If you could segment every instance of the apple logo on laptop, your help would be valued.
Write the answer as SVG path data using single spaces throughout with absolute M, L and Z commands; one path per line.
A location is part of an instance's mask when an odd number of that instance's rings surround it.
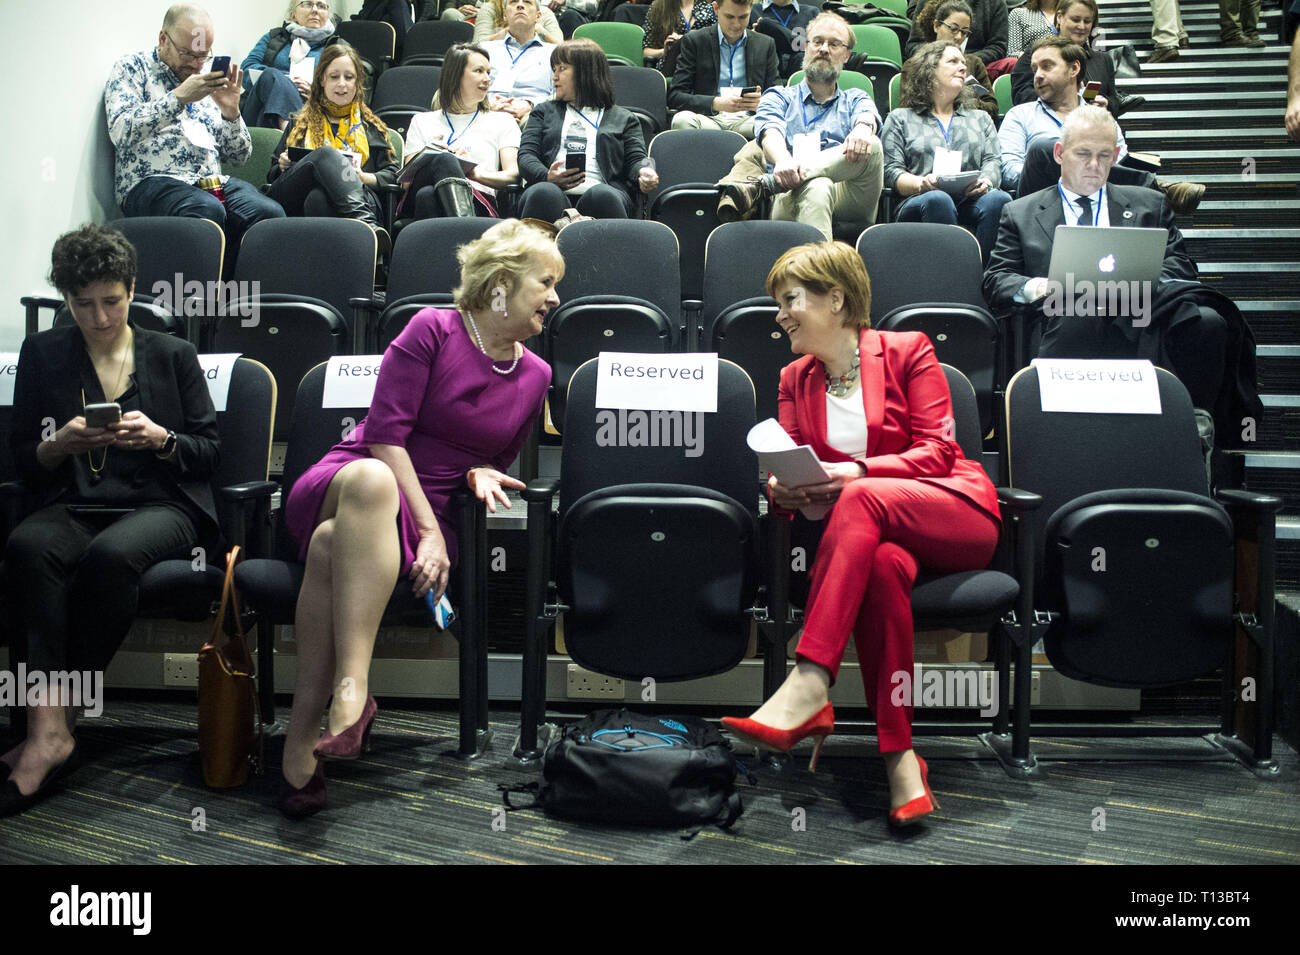
M 1098 262 L 1098 269 L 1104 273 L 1112 273 L 1115 269 L 1115 259 L 1112 253 L 1107 255 Z

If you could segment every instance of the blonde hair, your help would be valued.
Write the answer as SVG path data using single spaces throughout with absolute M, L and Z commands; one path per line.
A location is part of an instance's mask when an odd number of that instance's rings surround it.
M 775 262 L 766 279 L 766 292 L 775 298 L 778 287 L 787 284 L 803 287 L 819 295 L 827 294 L 837 286 L 843 292 L 845 303 L 844 327 L 870 328 L 871 289 L 869 277 L 862 259 L 852 247 L 838 240 L 796 246 L 788 250 Z
M 551 263 L 557 270 L 557 281 L 564 275 L 564 263 L 551 236 L 539 228 L 510 218 L 486 230 L 480 238 L 459 247 L 456 254 L 461 268 L 461 283 L 453 292 L 454 301 L 461 308 L 470 311 L 484 310 L 491 307 L 495 290 L 501 286 L 509 296 L 517 289 L 519 276 L 535 262 Z

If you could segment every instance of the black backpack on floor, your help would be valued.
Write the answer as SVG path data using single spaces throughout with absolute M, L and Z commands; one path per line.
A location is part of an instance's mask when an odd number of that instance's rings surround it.
M 726 829 L 744 810 L 735 789 L 736 764 L 731 748 L 716 728 L 704 720 L 689 716 L 657 716 L 634 713 L 625 709 L 597 711 L 565 728 L 559 738 L 548 747 L 543 758 L 543 780 L 537 802 L 547 813 L 564 818 L 615 823 L 675 827 L 714 823 Z

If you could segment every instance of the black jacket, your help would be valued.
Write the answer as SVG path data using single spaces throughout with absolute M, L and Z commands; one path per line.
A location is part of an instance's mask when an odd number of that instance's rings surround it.
M 383 185 L 396 183 L 400 174 L 400 168 L 386 134 L 366 122 L 365 127 L 368 144 L 368 157 L 362 169 L 376 175 L 378 182 L 377 189 L 382 189 Z M 295 122 L 291 119 L 272 155 L 272 164 L 267 176 L 267 183 L 273 182 L 282 174 L 276 158 L 290 145 L 298 146 L 302 143 L 288 143 L 290 133 Z
M 711 115 L 720 77 L 720 48 L 717 23 L 690 32 L 681 39 L 671 86 L 668 92 L 668 107 L 674 110 L 688 110 L 705 115 Z M 771 38 L 753 31 L 747 31 L 744 43 L 747 81 L 743 86 L 757 86 L 762 90 L 780 84 L 775 44 Z
M 219 442 L 215 410 L 193 345 L 180 339 L 134 326 L 135 379 L 140 392 L 140 410 L 158 425 L 177 432 L 177 451 L 171 459 L 157 462 L 157 476 L 205 515 L 207 526 L 198 530 L 217 533 L 218 521 L 211 481 L 219 461 Z M 10 444 L 17 470 L 43 507 L 56 502 L 73 484 L 72 461 L 67 459 L 51 471 L 42 466 L 35 456 L 49 418 L 57 429 L 83 411 L 79 370 L 87 359 L 82 333 L 76 325 L 55 328 L 27 338 L 22 343 L 15 386 Z
M 972 32 L 967 42 L 965 52 L 976 56 L 987 64 L 1006 57 L 1008 37 L 1008 14 L 1006 0 L 968 0 L 974 12 L 971 26 Z M 928 42 L 915 22 L 915 14 L 912 12 L 913 26 L 905 46 L 904 59 L 910 58 L 918 47 Z
M 619 106 L 613 106 L 606 110 L 598 127 L 596 139 L 596 156 L 606 183 L 621 189 L 634 201 L 639 193 L 638 177 L 641 164 L 647 155 L 639 121 L 633 113 Z M 518 163 L 525 185 L 546 181 L 548 171 L 559 152 L 563 133 L 563 122 L 568 106 L 564 101 L 547 100 L 534 107 L 523 130 L 518 155 Z
M 1107 101 L 1107 109 L 1113 114 L 1118 105 L 1118 97 L 1115 84 L 1115 68 L 1111 57 L 1103 51 L 1088 49 L 1088 57 L 1085 63 L 1080 85 L 1095 81 L 1101 84 L 1100 93 Z M 1012 96 L 1013 104 L 1019 104 L 1032 101 L 1038 97 L 1033 85 L 1032 52 L 1026 51 L 1019 58 L 1011 73 Z

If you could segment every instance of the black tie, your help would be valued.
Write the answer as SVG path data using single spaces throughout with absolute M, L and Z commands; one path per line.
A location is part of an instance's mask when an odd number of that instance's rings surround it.
M 1079 225 L 1084 226 L 1089 226 L 1093 225 L 1092 201 L 1090 197 L 1081 197 L 1077 200 L 1081 210 L 1079 221 Z

